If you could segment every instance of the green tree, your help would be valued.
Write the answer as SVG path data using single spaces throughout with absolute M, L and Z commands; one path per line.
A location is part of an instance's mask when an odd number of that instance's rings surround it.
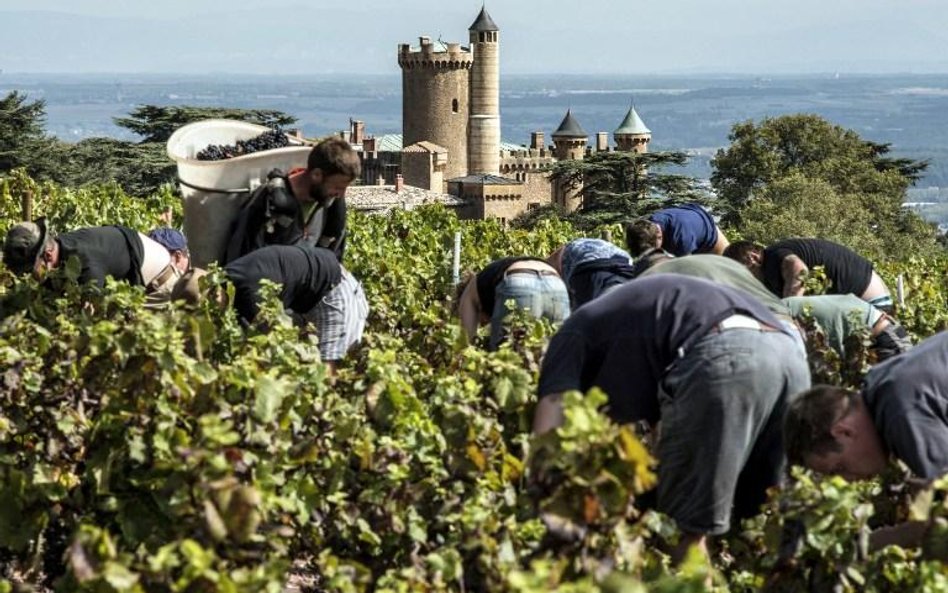
M 62 170 L 57 180 L 65 186 L 78 187 L 116 181 L 127 194 L 138 196 L 144 196 L 154 193 L 163 185 L 174 183 L 176 171 L 176 164 L 167 156 L 164 143 L 153 142 L 137 143 L 102 137 L 93 137 L 71 144 L 65 144 L 63 148 L 67 153 Z
M 45 117 L 45 102 L 41 99 L 30 101 L 26 95 L 14 90 L 0 100 L 0 173 L 9 171 L 15 168 L 24 167 L 34 176 L 45 177 L 54 167 L 54 160 L 50 158 L 50 148 L 55 141 L 46 136 L 44 131 Z
M 583 204 L 577 212 L 567 217 L 579 228 L 586 229 L 605 224 L 612 224 L 647 214 L 672 203 L 689 202 L 707 203 L 708 194 L 700 188 L 698 181 L 691 177 L 667 172 L 665 168 L 684 165 L 689 157 L 685 153 L 672 151 L 645 153 L 616 151 L 594 153 L 581 160 L 565 160 L 554 163 L 549 168 L 551 182 L 572 190 L 579 189 L 583 197 Z
M 712 185 L 726 209 L 726 221 L 737 222 L 740 218 L 740 211 L 771 182 L 795 172 L 828 182 L 835 190 L 844 193 L 869 193 L 887 197 L 893 207 L 900 206 L 906 189 L 915 182 L 927 166 L 927 162 L 890 157 L 890 145 L 863 140 L 856 132 L 831 123 L 816 115 L 798 114 L 764 119 L 758 124 L 750 121 L 735 124 L 729 137 L 731 145 L 718 151 L 712 161 Z
M 927 162 L 893 157 L 889 153 L 891 146 L 864 140 L 855 132 L 830 123 L 818 116 L 802 114 L 763 119 L 759 124 L 749 121 L 734 126 L 729 147 L 719 150 L 712 162 L 714 169 L 711 180 L 720 200 L 724 220 L 749 237 L 764 242 L 791 236 L 814 236 L 837 240 L 876 257 L 900 257 L 936 249 L 937 229 L 902 206 L 908 187 L 915 182 L 927 166 Z
M 166 142 L 176 129 L 189 123 L 211 118 L 230 119 L 245 121 L 274 128 L 283 128 L 295 123 L 297 118 L 277 110 L 258 110 L 216 107 L 174 106 L 141 105 L 130 112 L 129 116 L 113 118 L 116 125 L 130 130 L 143 137 L 142 142 Z

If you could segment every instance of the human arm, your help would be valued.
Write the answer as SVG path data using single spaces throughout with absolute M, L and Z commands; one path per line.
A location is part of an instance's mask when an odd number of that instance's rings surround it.
M 808 270 L 806 265 L 801 258 L 792 254 L 787 254 L 781 261 L 781 274 L 783 281 L 783 297 L 798 296 L 802 296 L 805 290 L 803 284 L 803 280 Z
M 346 244 L 347 224 L 347 208 L 345 199 L 337 198 L 333 202 L 328 208 L 325 215 L 325 224 L 322 234 L 317 243 L 319 246 L 328 248 L 332 250 L 340 261 L 342 261 Z
M 564 423 L 563 397 L 565 392 L 572 390 L 581 390 L 583 387 L 581 379 L 586 359 L 586 344 L 582 336 L 562 329 L 551 340 L 543 359 L 538 385 L 538 403 L 534 414 L 533 429 L 534 434 L 541 434 L 558 427 Z
M 481 316 L 480 301 L 477 291 L 477 278 L 475 274 L 468 282 L 459 299 L 459 315 L 462 327 L 466 334 L 469 341 L 473 341 L 477 334 Z
M 561 426 L 564 420 L 563 409 L 563 392 L 546 395 L 540 398 L 534 415 L 533 426 L 533 433 L 539 435 Z

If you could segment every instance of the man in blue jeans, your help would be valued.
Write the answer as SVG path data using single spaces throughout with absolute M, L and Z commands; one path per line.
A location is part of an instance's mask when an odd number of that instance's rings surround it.
M 744 292 L 700 279 L 670 273 L 631 281 L 575 311 L 555 335 L 544 358 L 539 383 L 539 401 L 534 421 L 534 432 L 543 433 L 562 424 L 562 394 L 567 391 L 600 388 L 609 396 L 606 412 L 615 422 L 662 422 L 657 451 L 659 461 L 658 509 L 675 519 L 683 534 L 679 556 L 693 543 L 705 548 L 707 536 L 728 532 L 733 514 L 740 519 L 755 514 L 766 497 L 766 490 L 779 482 L 783 465 L 782 423 L 791 396 L 809 387 L 810 373 L 805 359 L 792 338 L 763 304 Z
M 508 301 L 513 301 L 518 308 L 528 310 L 533 317 L 547 319 L 555 323 L 568 318 L 570 310 L 569 296 L 565 285 L 556 270 L 543 260 L 533 257 L 509 257 L 493 261 L 476 274 L 472 274 L 459 286 L 456 307 L 463 327 L 470 341 L 476 338 L 478 326 L 490 323 L 491 329 L 489 349 L 495 351 L 506 336 L 505 320 L 512 310 L 508 307 Z

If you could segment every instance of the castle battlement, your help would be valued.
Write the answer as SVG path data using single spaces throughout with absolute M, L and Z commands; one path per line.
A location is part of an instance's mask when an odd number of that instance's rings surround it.
M 419 47 L 413 47 L 408 44 L 399 44 L 398 63 L 400 67 L 409 69 L 418 68 L 434 68 L 469 69 L 473 65 L 474 57 L 470 49 L 456 42 L 446 43 L 439 41 L 433 41 L 428 37 L 419 37 Z
M 525 148 L 521 150 L 504 150 L 500 151 L 501 167 L 507 167 L 518 166 L 516 167 L 534 168 L 554 162 L 553 155 L 551 151 L 544 149 L 529 149 Z

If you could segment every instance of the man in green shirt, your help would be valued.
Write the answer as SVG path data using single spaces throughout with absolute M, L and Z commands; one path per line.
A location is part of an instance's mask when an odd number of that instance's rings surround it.
M 823 295 L 792 297 L 783 298 L 783 302 L 791 309 L 794 318 L 798 319 L 808 316 L 813 318 L 826 335 L 829 345 L 841 356 L 845 357 L 845 341 L 847 337 L 858 332 L 868 330 L 871 338 L 872 346 L 880 361 L 910 349 L 912 345 L 904 328 L 895 320 L 871 304 L 852 294 L 844 295 Z
M 772 293 L 744 266 L 738 262 L 717 254 L 694 254 L 677 258 L 661 250 L 651 250 L 642 254 L 637 260 L 636 267 L 645 268 L 638 277 L 646 277 L 658 274 L 675 274 L 706 279 L 716 283 L 732 287 L 750 295 L 767 307 L 793 336 L 799 349 L 806 352 L 802 334 L 788 307 Z

